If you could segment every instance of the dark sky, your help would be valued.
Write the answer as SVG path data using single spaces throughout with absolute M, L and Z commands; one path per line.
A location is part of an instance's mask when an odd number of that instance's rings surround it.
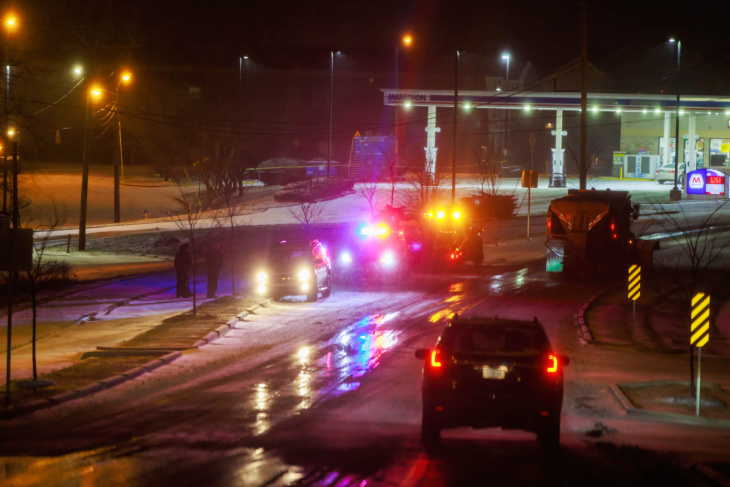
M 57 58 L 94 43 L 91 39 L 124 48 L 135 61 L 152 65 L 235 66 L 240 55 L 247 54 L 261 64 L 271 67 L 320 68 L 327 65 L 329 50 L 336 49 L 349 54 L 368 50 L 369 57 L 389 59 L 403 32 L 411 32 L 415 39 L 414 56 L 422 63 L 459 49 L 494 60 L 494 71 L 501 70 L 500 53 L 509 49 L 517 66 L 529 58 L 542 76 L 580 56 L 580 20 L 578 0 L 504 1 L 425 0 L 419 1 L 353 0 L 327 1 L 271 0 L 259 1 L 223 0 L 196 1 L 134 0 L 7 0 L 28 13 L 28 30 L 44 33 L 36 44 L 29 44 L 28 50 Z M 589 60 L 600 67 L 617 73 L 627 69 L 650 69 L 651 59 L 663 54 L 668 36 L 675 35 L 682 39 L 688 79 L 707 77 L 729 78 L 730 37 L 726 34 L 730 13 L 730 1 L 689 2 L 642 0 L 587 0 Z

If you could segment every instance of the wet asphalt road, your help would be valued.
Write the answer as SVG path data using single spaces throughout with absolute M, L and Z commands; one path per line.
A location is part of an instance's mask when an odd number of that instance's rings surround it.
M 322 485 L 586 485 L 706 485 L 706 480 L 691 469 L 683 452 L 664 453 L 664 447 L 632 447 L 631 435 L 644 435 L 647 442 L 666 443 L 666 428 L 650 426 L 632 434 L 633 425 L 621 416 L 602 385 L 591 382 L 586 362 L 593 352 L 580 342 L 573 317 L 578 306 L 598 290 L 597 285 L 570 286 L 546 281 L 541 270 L 524 268 L 418 279 L 414 289 L 390 289 L 385 292 L 341 290 L 314 304 L 295 301 L 271 304 L 219 342 L 116 389 L 0 425 L 0 479 L 9 485 Z M 446 433 L 444 450 L 427 456 L 420 447 L 420 363 L 413 358 L 414 349 L 433 345 L 447 317 L 456 312 L 467 315 L 495 315 L 521 319 L 541 318 L 555 348 L 573 358 L 572 370 L 566 370 L 566 396 L 563 414 L 563 450 L 548 455 L 540 450 L 532 433 L 458 430 Z M 679 427 L 670 436 L 687 445 L 698 439 L 696 431 Z M 722 433 L 712 440 L 728 450 L 730 438 Z M 607 418 L 616 418 L 611 427 L 602 426 Z M 616 441 L 616 433 L 627 434 Z

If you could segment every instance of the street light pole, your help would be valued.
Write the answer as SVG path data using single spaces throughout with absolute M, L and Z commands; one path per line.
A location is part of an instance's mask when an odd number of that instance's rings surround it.
M 508 134 L 509 114 L 509 110 L 505 110 L 503 123 L 502 140 L 502 156 L 506 157 L 506 150 L 509 145 Z M 501 58 L 506 61 L 506 74 L 505 87 L 504 91 L 509 91 L 509 74 L 511 55 L 508 53 L 504 53 Z
M 330 92 L 329 115 L 329 138 L 328 147 L 327 170 L 326 176 L 329 180 L 330 176 L 331 152 L 332 150 L 332 132 L 333 110 L 333 93 L 334 71 L 334 51 L 330 51 L 331 59 L 330 82 Z
M 123 157 L 122 134 L 120 114 L 118 110 L 119 103 L 121 99 L 121 85 L 131 83 L 131 75 L 129 71 L 125 71 L 121 73 L 116 85 L 115 96 L 115 114 L 117 122 L 118 138 L 115 151 L 114 172 L 114 223 L 121 223 L 121 208 L 120 185 L 123 175 Z
M 82 162 L 82 174 L 81 196 L 80 211 L 79 236 L 79 251 L 86 251 L 86 231 L 87 209 L 88 187 L 89 170 L 88 153 L 88 136 L 91 113 L 91 96 L 101 96 L 100 90 L 92 88 L 87 85 L 86 90 L 85 118 L 84 127 Z
M 456 49 L 454 72 L 454 104 L 453 127 L 452 159 L 452 199 L 451 197 L 452 204 L 455 203 L 456 173 L 456 155 L 457 133 L 457 124 L 458 102 L 458 72 L 460 51 Z
M 672 43 L 676 42 L 677 46 L 677 63 L 676 70 L 677 74 L 676 93 L 675 120 L 675 161 L 674 186 L 672 190 L 670 190 L 670 201 L 677 201 L 681 199 L 681 191 L 678 187 L 678 164 L 680 152 L 679 120 L 680 112 L 680 69 L 681 47 L 681 41 L 671 38 L 669 42 Z
M 5 41 L 3 45 L 3 57 L 2 61 L 5 68 L 5 73 L 6 77 L 5 84 L 5 94 L 4 115 L 1 129 L 5 143 L 3 155 L 3 204 L 2 208 L 3 212 L 7 213 L 8 186 L 7 182 L 8 178 L 7 164 L 8 160 L 9 139 L 7 137 L 9 110 L 10 69 L 10 66 L 7 59 L 7 46 L 9 41 L 10 35 L 14 34 L 18 30 L 19 23 L 15 13 L 11 11 L 5 15 L 2 22 L 6 35 Z
M 88 90 L 87 89 L 86 98 L 85 115 L 82 158 L 82 176 L 81 195 L 80 212 L 79 235 L 79 251 L 86 251 L 86 227 L 87 205 L 89 166 L 87 157 L 88 147 L 88 136 L 90 113 L 90 103 Z
M 3 155 L 3 212 L 7 213 L 7 197 L 8 189 L 7 182 L 8 178 L 7 169 L 9 142 L 7 135 L 9 112 L 9 100 L 10 78 L 10 67 L 7 63 L 5 66 L 6 75 L 5 86 L 5 102 L 4 106 L 5 110 L 3 125 L 3 132 L 5 136 L 5 147 Z M 6 62 L 5 59 L 2 61 Z

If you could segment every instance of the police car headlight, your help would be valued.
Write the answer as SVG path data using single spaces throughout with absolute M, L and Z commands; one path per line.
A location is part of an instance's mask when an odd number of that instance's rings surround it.
M 345 264 L 350 264 L 352 261 L 352 257 L 350 253 L 348 252 L 343 252 L 340 257 L 341 262 Z
M 297 276 L 299 280 L 304 281 L 308 280 L 310 276 L 310 271 L 307 269 L 301 269 L 297 274 Z
M 268 282 L 268 275 L 264 272 L 259 272 L 256 277 L 257 282 L 264 284 Z
M 380 260 L 384 265 L 388 265 L 389 266 L 395 264 L 395 256 L 392 251 L 386 251 L 382 256 Z

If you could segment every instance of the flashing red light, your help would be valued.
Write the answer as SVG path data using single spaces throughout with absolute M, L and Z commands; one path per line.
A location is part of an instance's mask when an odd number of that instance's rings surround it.
M 548 363 L 547 372 L 550 373 L 556 373 L 558 370 L 558 360 L 556 355 L 552 354 L 550 354 L 548 358 Z
M 431 355 L 430 364 L 433 367 L 440 367 L 442 366 L 441 359 L 441 354 L 440 350 L 434 350 Z

